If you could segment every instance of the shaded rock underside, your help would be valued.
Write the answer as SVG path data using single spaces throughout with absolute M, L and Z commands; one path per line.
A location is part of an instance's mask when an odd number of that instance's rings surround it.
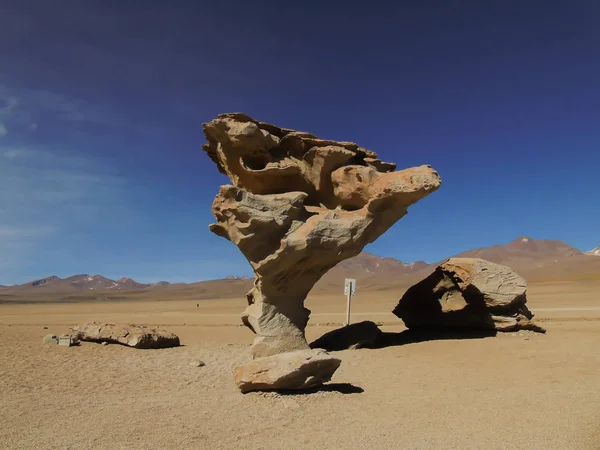
M 475 258 L 452 258 L 439 266 L 430 276 L 408 289 L 393 311 L 395 315 L 402 319 L 407 327 L 413 329 L 479 328 L 503 331 L 512 331 L 523 329 L 544 332 L 543 328 L 532 321 L 533 315 L 526 305 L 526 281 L 508 267 Z

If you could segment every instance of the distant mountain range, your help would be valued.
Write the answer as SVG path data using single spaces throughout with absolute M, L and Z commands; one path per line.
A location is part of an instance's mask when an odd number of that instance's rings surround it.
M 205 298 L 243 295 L 251 286 L 252 278 L 231 276 L 223 279 L 192 283 L 171 283 L 164 281 L 151 284 L 140 283 L 126 277 L 115 281 L 99 275 L 80 274 L 65 278 L 53 276 L 14 286 L 0 286 L 0 294 L 4 297 L 35 297 L 40 296 L 61 297 L 95 296 L 99 298 L 120 298 L 125 294 L 155 292 L 166 297 L 184 295 L 196 298 Z M 461 257 L 475 257 L 510 266 L 528 279 L 559 279 L 563 277 L 596 277 L 600 279 L 600 259 L 590 256 L 600 256 L 600 247 L 588 252 L 583 252 L 561 241 L 553 240 L 536 240 L 525 235 L 507 244 L 474 249 L 455 255 Z M 363 252 L 357 256 L 340 263 L 326 274 L 315 287 L 315 292 L 333 292 L 340 289 L 343 278 L 357 278 L 357 284 L 361 290 L 384 289 L 399 285 L 406 285 L 426 276 L 442 261 L 431 264 L 421 261 L 407 263 L 391 258 L 385 258 Z
M 112 280 L 102 276 L 98 275 L 79 274 L 63 279 L 56 276 L 52 276 L 20 285 L 8 287 L 3 287 L 12 291 L 22 291 L 23 293 L 43 291 L 49 291 L 57 293 L 73 293 L 93 291 L 114 291 L 136 289 L 151 287 L 153 285 L 139 283 L 129 278 L 122 278 L 118 280 Z M 158 282 L 154 286 L 161 286 L 163 282 Z
M 494 262 L 511 266 L 516 265 L 523 268 L 532 268 L 545 265 L 552 262 L 553 263 L 569 258 L 583 256 L 582 252 L 566 243 L 556 240 L 536 240 L 526 236 L 522 236 L 507 244 L 471 250 L 462 253 L 456 256 L 463 257 L 473 257 L 485 259 Z

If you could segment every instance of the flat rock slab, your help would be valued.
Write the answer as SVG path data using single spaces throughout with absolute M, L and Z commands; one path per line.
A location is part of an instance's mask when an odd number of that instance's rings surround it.
M 75 326 L 71 329 L 76 333 L 77 338 L 82 341 L 115 343 L 139 349 L 155 349 L 176 347 L 180 345 L 180 340 L 178 336 L 165 330 L 153 329 L 140 325 L 130 325 L 126 326 L 93 322 L 89 324 Z
M 235 382 L 242 393 L 261 390 L 300 390 L 312 388 L 331 380 L 332 376 L 341 364 L 341 360 L 332 356 L 325 351 L 320 349 L 314 350 L 302 350 L 254 359 L 245 365 L 237 367 L 234 371 Z
M 326 333 L 309 345 L 314 349 L 323 349 L 329 351 L 337 351 L 349 349 L 367 348 L 376 346 L 383 334 L 377 325 L 371 321 L 363 321 L 346 326 Z

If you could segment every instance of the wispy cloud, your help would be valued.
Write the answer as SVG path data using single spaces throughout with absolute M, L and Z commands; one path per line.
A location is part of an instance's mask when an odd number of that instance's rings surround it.
M 6 136 L 8 134 L 8 130 L 6 124 L 9 121 L 13 121 L 18 123 L 24 121 L 25 119 L 29 125 L 29 118 L 22 117 L 22 114 L 15 114 L 19 102 L 17 98 L 10 94 L 9 90 L 4 86 L 0 85 L 0 137 Z
M 9 90 L 6 86 L 0 85 L 0 115 L 5 115 L 9 114 L 17 107 L 18 103 L 18 99 L 14 96 L 10 94 Z
M 3 150 L 2 155 L 7 159 L 12 160 L 20 158 L 24 159 L 38 156 L 42 157 L 46 156 L 53 157 L 50 153 L 20 148 L 11 148 Z
M 47 90 L 19 88 L 14 88 L 0 84 L 0 137 L 4 126 L 5 134 L 9 124 L 24 130 L 34 131 L 38 128 L 38 124 L 48 118 L 55 120 L 76 123 L 98 124 L 113 127 L 118 127 L 126 125 L 126 121 L 104 104 L 90 104 L 85 101 Z
M 41 225 L 41 226 L 26 228 L 28 227 L 6 226 L 0 226 L 0 240 L 4 240 L 4 242 L 20 241 L 22 239 L 26 238 L 26 239 L 42 237 L 51 234 L 56 230 L 53 227 Z
M 100 161 L 76 155 L 46 151 L 36 149 L 8 148 L 0 145 L 0 254 L 10 256 L 0 265 L 5 269 L 27 265 L 27 261 L 34 257 L 37 247 L 47 239 L 66 233 L 83 228 L 92 223 L 100 216 L 108 216 L 119 207 L 113 206 L 124 196 L 126 180 L 117 174 L 115 170 Z

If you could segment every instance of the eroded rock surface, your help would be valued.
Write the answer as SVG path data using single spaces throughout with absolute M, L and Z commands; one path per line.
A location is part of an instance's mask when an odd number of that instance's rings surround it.
M 509 267 L 477 258 L 451 258 L 435 269 L 431 275 L 417 284 L 409 288 L 393 311 L 395 315 L 402 319 L 407 327 L 413 329 L 480 328 L 502 331 L 512 331 L 524 329 L 542 332 L 546 332 L 543 328 L 532 321 L 533 315 L 526 305 L 526 281 Z
M 428 165 L 395 172 L 395 164 L 380 161 L 375 153 L 353 143 L 319 139 L 313 135 L 259 122 L 241 113 L 221 114 L 215 119 L 203 125 L 207 142 L 203 147 L 220 171 L 228 176 L 233 184 L 221 187 L 213 203 L 213 211 L 218 223 L 210 225 L 210 230 L 236 244 L 253 267 L 255 277 L 254 286 L 247 294 L 248 305 L 241 320 L 257 335 L 252 349 L 253 357 L 261 357 L 289 351 L 309 348 L 303 333 L 311 312 L 304 307 L 304 300 L 316 282 L 330 269 L 341 261 L 359 254 L 365 245 L 374 241 L 407 212 L 407 208 L 437 189 L 441 182 L 439 175 Z
M 341 364 L 341 360 L 330 355 L 325 350 L 302 350 L 258 358 L 236 368 L 234 374 L 235 383 L 243 393 L 256 390 L 267 390 L 308 389 L 322 384 L 330 380 L 333 374 Z
M 95 322 L 89 324 L 79 325 L 72 328 L 79 340 L 103 343 L 116 343 L 140 349 L 152 349 L 176 347 L 180 345 L 180 341 L 178 336 L 164 330 L 148 328 L 140 325 L 131 325 L 125 326 Z

